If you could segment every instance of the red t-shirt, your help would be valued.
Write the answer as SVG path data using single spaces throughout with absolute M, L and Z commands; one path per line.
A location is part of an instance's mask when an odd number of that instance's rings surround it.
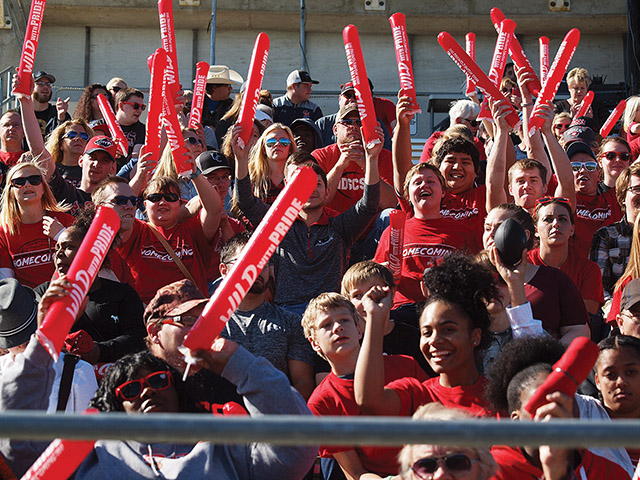
M 443 216 L 452 218 L 463 222 L 470 227 L 476 236 L 479 244 L 481 244 L 484 225 L 484 220 L 487 215 L 486 208 L 486 185 L 482 185 L 470 189 L 465 192 L 458 194 L 447 193 L 443 199 L 441 212 Z
M 542 326 L 548 333 L 557 338 L 561 336 L 559 331 L 560 327 L 585 324 L 588 322 L 588 314 L 583 300 L 575 284 L 565 273 L 554 267 L 539 266 L 538 270 L 529 282 L 525 284 L 525 293 L 531 305 L 534 318 L 542 321 Z
M 4 163 L 8 168 L 12 167 L 17 164 L 20 158 L 24 151 L 10 152 L 0 151 L 0 162 Z
M 43 220 L 33 224 L 20 224 L 20 231 L 11 235 L 2 227 L 0 227 L 0 268 L 9 268 L 13 270 L 16 278 L 21 284 L 33 288 L 45 282 L 50 281 L 54 272 L 53 259 L 56 242 L 43 233 Z M 60 212 L 49 212 L 45 214 L 56 219 L 66 227 L 70 226 L 74 221 L 74 217 L 66 213 Z
M 594 262 L 585 258 L 578 257 L 570 248 L 566 261 L 558 268 L 562 271 L 567 274 L 577 287 L 583 299 L 596 301 L 603 305 L 604 297 L 601 272 L 599 266 Z M 528 258 L 529 262 L 535 265 L 546 265 L 540 256 L 539 248 L 528 252 Z
M 425 269 L 438 259 L 442 258 L 459 249 L 473 255 L 482 249 L 468 226 L 451 218 L 444 218 L 428 220 L 421 220 L 411 216 L 405 223 L 403 249 L 403 259 L 402 274 L 394 300 L 394 308 L 403 304 L 425 301 L 420 286 Z M 378 263 L 389 262 L 390 227 L 382 233 L 374 259 Z
M 185 278 L 182 272 L 148 225 L 144 222 L 136 219 L 131 236 L 127 242 L 119 246 L 117 250 L 131 270 L 135 283 L 134 287 L 145 305 L 154 297 L 158 289 L 166 285 Z M 200 216 L 196 215 L 169 230 L 158 227 L 159 231 L 164 237 L 190 273 L 203 294 L 207 294 L 206 274 L 213 248 L 206 238 L 200 222 Z
M 599 228 L 616 222 L 621 219 L 621 211 L 617 201 L 615 189 L 611 189 L 606 192 L 598 195 L 591 196 L 578 193 L 576 195 L 575 230 L 575 234 L 572 240 L 572 245 L 578 255 L 583 258 L 588 258 L 592 240 L 595 233 Z
M 331 373 L 316 387 L 307 404 L 315 416 L 360 416 L 364 415 L 356 403 L 354 395 L 353 379 L 341 378 Z M 319 452 L 321 457 L 330 457 L 334 454 L 350 450 L 354 448 L 366 470 L 381 475 L 392 475 L 398 472 L 397 459 L 400 448 L 387 448 L 371 446 L 322 446 Z M 413 358 L 403 355 L 384 355 L 385 384 L 397 379 L 405 377 L 412 377 L 422 381 L 428 378 L 426 374 Z
M 484 395 L 487 380 L 481 375 L 474 384 L 467 386 L 445 387 L 440 384 L 439 377 L 431 378 L 422 383 L 413 378 L 403 378 L 390 383 L 387 387 L 392 389 L 399 395 L 401 402 L 401 416 L 411 416 L 419 406 L 433 402 L 438 402 L 448 408 L 459 408 L 467 411 L 474 416 L 494 416 Z
M 211 254 L 211 260 L 207 272 L 207 282 L 211 282 L 220 277 L 219 264 L 220 266 L 220 256 L 221 250 L 225 243 L 222 237 L 222 231 L 220 228 L 213 241 L 215 246 Z M 242 232 L 246 230 L 243 224 L 234 218 L 228 217 L 229 222 L 234 235 Z
M 524 480 L 529 479 L 536 480 L 543 477 L 543 471 L 539 468 L 531 464 L 526 458 L 520 448 L 516 448 L 503 446 L 494 446 L 491 450 L 491 454 L 499 467 L 499 471 L 492 478 L 496 480 Z M 582 456 L 581 463 L 575 468 L 575 474 L 577 479 L 587 478 L 590 480 L 609 480 L 614 479 L 619 480 L 630 479 L 628 473 L 619 465 L 603 457 L 594 454 L 588 450 L 580 450 Z
M 327 206 L 332 209 L 342 213 L 346 211 L 358 201 L 363 195 L 365 180 L 364 170 L 354 162 L 351 162 L 344 171 L 338 183 L 334 198 Z M 312 154 L 319 164 L 327 174 L 332 170 L 338 161 L 340 156 L 340 151 L 337 144 L 335 143 L 322 148 L 314 150 Z M 383 149 L 379 156 L 379 171 L 381 179 L 393 187 L 393 167 L 392 163 L 391 152 Z

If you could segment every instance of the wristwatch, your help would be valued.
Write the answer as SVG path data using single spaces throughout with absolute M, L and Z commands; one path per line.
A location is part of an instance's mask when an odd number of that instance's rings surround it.
M 201 171 L 197 166 L 195 172 L 191 173 L 189 176 L 190 179 L 193 180 L 200 176 L 202 172 Z

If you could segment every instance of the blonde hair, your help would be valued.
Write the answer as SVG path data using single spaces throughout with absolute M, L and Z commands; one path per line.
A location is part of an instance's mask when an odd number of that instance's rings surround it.
M 447 421 L 466 420 L 474 418 L 463 410 L 454 408 L 448 408 L 439 403 L 429 403 L 419 407 L 412 416 L 412 420 L 417 421 Z M 478 456 L 479 476 L 479 480 L 487 480 L 491 479 L 498 469 L 497 464 L 491 454 L 489 447 L 465 447 L 464 449 L 474 452 Z M 413 455 L 413 448 L 418 445 L 408 444 L 403 447 L 398 457 L 400 468 L 399 473 L 402 479 L 410 480 Z M 462 446 L 452 445 L 450 446 L 459 448 Z
M 315 333 L 317 325 L 317 317 L 319 313 L 340 308 L 347 308 L 351 314 L 356 325 L 360 323 L 360 318 L 354 306 L 348 298 L 340 294 L 333 292 L 327 292 L 321 294 L 310 301 L 305 311 L 301 320 L 302 329 L 306 339 L 315 339 Z M 326 359 L 323 352 L 317 352 L 321 357 Z
M 567 84 L 572 80 L 584 83 L 588 89 L 591 83 L 591 78 L 587 70 L 583 68 L 577 67 L 568 72 L 566 79 Z
M 271 172 L 267 158 L 265 142 L 268 135 L 275 131 L 279 130 L 284 131 L 291 142 L 289 149 L 288 156 L 297 151 L 297 148 L 293 134 L 289 127 L 279 123 L 274 123 L 264 130 L 257 142 L 251 149 L 249 157 L 249 173 L 255 196 L 262 199 L 267 197 L 271 188 Z
M 445 180 L 442 174 L 439 170 L 433 163 L 420 162 L 416 164 L 407 172 L 403 186 L 403 190 L 402 194 L 405 199 L 410 203 L 409 192 L 409 186 L 413 177 L 418 174 L 425 170 L 429 170 L 434 173 L 438 180 L 442 188 L 443 192 L 447 192 L 448 188 Z
M 178 182 L 180 181 L 176 168 L 170 143 L 168 141 L 167 143 L 154 172 L 152 176 L 152 180 L 158 177 L 169 177 Z M 187 127 L 182 127 L 181 130 L 183 134 L 188 131 L 189 132 L 197 133 L 196 129 Z
M 353 265 L 347 270 L 343 276 L 341 284 L 341 294 L 349 299 L 349 291 L 356 287 L 357 283 L 379 280 L 387 286 L 391 288 L 395 288 L 395 283 L 392 272 L 386 267 L 380 264 L 370 260 L 364 260 Z
M 61 163 L 64 155 L 61 146 L 64 135 L 69 131 L 72 126 L 77 125 L 83 128 L 85 132 L 89 135 L 89 138 L 95 136 L 94 130 L 89 126 L 85 120 L 81 119 L 74 119 L 65 122 L 54 129 L 49 136 L 45 144 L 45 148 L 50 154 L 56 164 Z
M 34 161 L 29 161 L 20 163 L 11 168 L 7 174 L 5 188 L 2 194 L 2 208 L 0 211 L 0 224 L 10 235 L 20 233 L 20 228 L 23 211 L 14 193 L 16 189 L 12 187 L 10 182 L 18 173 L 27 168 L 34 168 L 42 177 L 42 181 L 43 193 L 41 199 L 41 203 L 45 212 L 63 212 L 69 209 L 66 205 L 57 202 L 47 183 L 44 170 Z
M 631 280 L 640 278 L 640 215 L 638 215 L 634 222 L 631 247 L 628 262 L 625 271 L 616 283 L 614 287 L 614 291 L 620 290 L 624 287 L 624 283 L 627 279 L 631 279 Z
M 627 133 L 630 126 L 634 121 L 636 113 L 640 108 L 640 96 L 631 96 L 627 101 L 623 116 L 623 130 Z

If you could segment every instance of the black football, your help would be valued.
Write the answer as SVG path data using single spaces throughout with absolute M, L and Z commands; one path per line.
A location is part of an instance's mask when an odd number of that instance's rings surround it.
M 521 261 L 523 251 L 526 247 L 527 240 L 526 233 L 522 226 L 515 219 L 511 218 L 503 222 L 496 230 L 494 237 L 494 242 L 501 259 L 508 266 L 512 267 Z

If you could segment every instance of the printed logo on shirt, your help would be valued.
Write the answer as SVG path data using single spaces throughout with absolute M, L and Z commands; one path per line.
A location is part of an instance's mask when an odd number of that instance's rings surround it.
M 365 181 L 364 177 L 358 178 L 350 178 L 342 177 L 338 183 L 337 190 L 358 191 L 363 191 L 364 189 Z
M 170 254 L 163 250 L 161 251 L 156 250 L 153 246 L 149 247 L 146 247 L 141 250 L 141 256 L 144 258 L 153 258 L 165 263 L 173 263 L 173 260 Z M 189 248 L 184 248 L 180 249 L 176 249 L 175 252 L 180 259 L 184 259 L 186 257 L 190 257 L 194 255 L 193 249 Z
M 439 212 L 445 217 L 452 218 L 456 220 L 465 220 L 477 216 L 479 212 L 477 207 L 469 208 L 463 208 L 457 209 L 444 208 Z
M 36 267 L 47 264 L 51 264 L 52 260 L 52 251 L 50 251 L 48 241 L 45 239 L 36 239 L 21 246 L 20 250 L 24 252 L 18 252 L 13 255 L 13 264 L 16 269 L 23 269 L 32 267 Z
M 447 256 L 457 249 L 452 246 L 446 245 L 433 245 L 415 244 L 413 245 L 405 245 L 403 248 L 403 257 L 407 258 L 410 257 L 424 257 L 432 259 L 438 259 Z
M 607 208 L 597 208 L 593 210 L 589 210 L 588 208 L 582 208 L 581 209 L 579 205 L 576 210 L 576 217 L 581 218 L 598 221 L 606 220 L 608 218 L 612 215 L 611 209 Z

